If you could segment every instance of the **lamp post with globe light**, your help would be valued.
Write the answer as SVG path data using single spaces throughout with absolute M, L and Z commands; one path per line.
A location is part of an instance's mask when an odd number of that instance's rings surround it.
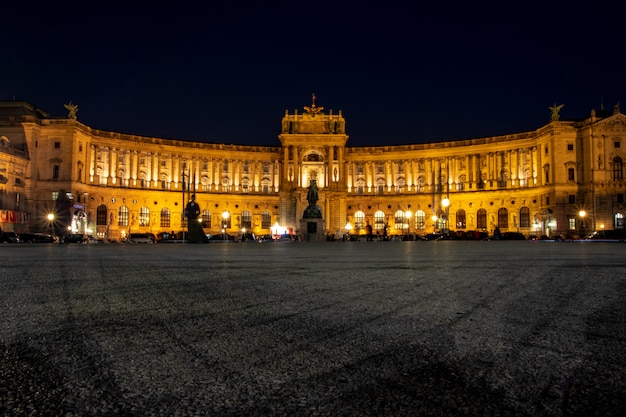
M 226 234 L 228 226 L 229 213 L 228 211 L 224 211 L 223 213 L 222 211 L 222 233 L 224 237 L 225 240 L 226 238 Z
M 348 222 L 345 227 L 346 233 L 345 237 L 344 241 L 345 240 L 349 241 L 350 239 L 351 232 L 352 228 L 352 225 Z
M 54 213 L 48 213 L 47 216 L 48 221 L 49 225 L 50 233 L 51 236 L 54 236 L 54 231 L 53 226 L 55 217 Z
M 586 215 L 586 211 L 585 210 L 581 210 L 580 209 L 579 214 L 581 221 L 581 238 L 584 238 L 585 236 L 585 227 L 584 220 Z
M 441 204 L 444 209 L 445 213 L 444 214 L 443 225 L 443 229 L 442 231 L 444 235 L 448 236 L 449 234 L 449 215 L 450 201 L 448 197 L 442 199 Z
M 405 213 L 405 222 L 404 226 L 405 230 L 405 235 L 406 233 L 407 239 L 410 232 L 410 220 L 412 216 L 412 212 L 408 210 Z

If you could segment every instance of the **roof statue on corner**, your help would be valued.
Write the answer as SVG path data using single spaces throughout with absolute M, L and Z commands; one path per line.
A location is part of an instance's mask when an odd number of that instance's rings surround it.
M 551 121 L 559 121 L 560 116 L 559 114 L 560 110 L 564 107 L 564 104 L 558 105 L 558 107 L 555 103 L 554 106 L 549 108 L 551 111 Z
M 68 116 L 66 116 L 70 119 L 77 119 L 77 114 L 76 116 L 78 109 L 78 105 L 72 104 L 71 100 L 68 104 L 64 104 L 64 106 L 68 111 Z

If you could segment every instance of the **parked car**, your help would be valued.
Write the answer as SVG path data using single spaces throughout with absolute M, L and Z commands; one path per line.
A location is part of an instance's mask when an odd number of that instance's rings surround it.
M 591 240 L 600 241 L 615 241 L 622 242 L 626 241 L 626 229 L 615 229 L 613 230 L 603 230 L 597 231 L 588 236 L 587 239 Z
M 522 233 L 516 232 L 505 232 L 501 234 L 500 239 L 501 240 L 526 240 L 526 238 Z
M 66 243 L 84 243 L 84 242 L 87 237 L 86 235 L 82 234 L 69 234 L 64 237 L 63 242 Z
M 0 243 L 18 243 L 19 241 L 18 235 L 14 232 L 0 232 Z
M 135 244 L 153 244 L 154 242 L 150 235 L 146 233 L 130 233 L 128 239 L 128 243 Z
M 18 235 L 19 242 L 26 243 L 56 243 L 56 238 L 50 234 L 38 233 L 22 233 Z
M 471 231 L 468 231 L 464 232 L 462 236 L 463 240 L 484 240 L 488 238 L 488 233 L 483 231 L 475 230 Z
M 236 241 L 234 236 L 224 233 L 226 234 L 216 234 L 211 236 L 208 240 L 209 243 L 235 243 Z
M 102 244 L 107 243 L 109 242 L 105 240 L 91 236 L 87 236 L 83 242 L 81 243 L 88 244 Z

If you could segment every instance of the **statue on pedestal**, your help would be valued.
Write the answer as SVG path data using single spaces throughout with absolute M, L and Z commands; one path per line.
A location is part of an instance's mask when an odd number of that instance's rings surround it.
M 207 238 L 202 228 L 202 224 L 198 220 L 200 213 L 200 209 L 199 205 L 195 202 L 195 194 L 191 196 L 191 199 L 186 206 L 185 211 L 188 223 L 188 243 L 199 243 L 206 242 Z
M 307 196 L 308 205 L 304 212 L 303 218 L 307 219 L 311 219 L 313 218 L 318 219 L 322 219 L 321 208 L 316 205 L 319 198 L 318 195 L 318 188 L 315 179 L 310 180 L 310 185 Z

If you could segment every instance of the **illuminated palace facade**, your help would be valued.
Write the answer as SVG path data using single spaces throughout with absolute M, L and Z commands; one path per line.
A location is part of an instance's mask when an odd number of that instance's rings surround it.
M 592 111 L 585 120 L 561 121 L 554 109 L 551 122 L 533 131 L 484 138 L 395 146 L 349 147 L 343 113 L 326 112 L 314 103 L 301 111 L 285 112 L 276 146 L 240 146 L 145 137 L 93 129 L 77 121 L 75 108 L 68 104 L 69 116 L 56 118 L 24 101 L 0 102 L 0 194 L 3 231 L 65 232 L 88 233 L 104 238 L 122 239 L 131 232 L 157 233 L 186 230 L 185 205 L 193 196 L 201 209 L 200 219 L 207 234 L 251 232 L 257 234 L 301 233 L 302 216 L 307 204 L 307 190 L 313 178 L 317 183 L 325 235 L 364 234 L 367 223 L 377 232 L 387 229 L 389 234 L 417 235 L 443 231 L 516 231 L 528 236 L 582 235 L 594 230 L 624 228 L 626 118 L 617 107 L 610 112 Z

